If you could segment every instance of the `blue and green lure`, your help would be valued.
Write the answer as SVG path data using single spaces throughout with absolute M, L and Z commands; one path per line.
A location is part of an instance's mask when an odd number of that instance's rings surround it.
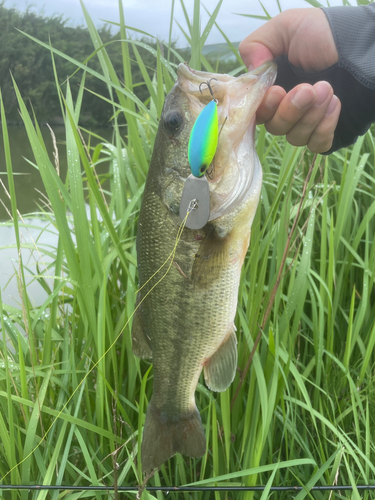
M 212 162 L 216 152 L 218 141 L 218 122 L 217 101 L 213 99 L 201 112 L 198 116 L 191 131 L 188 148 L 188 158 L 192 174 L 196 177 L 200 177 L 203 176 Z
M 210 214 L 210 194 L 208 181 L 205 175 L 213 160 L 216 152 L 218 141 L 218 117 L 217 106 L 218 102 L 214 97 L 210 83 L 212 79 L 207 82 L 203 82 L 198 88 L 202 94 L 201 85 L 207 85 L 213 99 L 200 113 L 195 122 L 191 131 L 188 147 L 188 158 L 192 174 L 186 179 L 180 205 L 180 218 L 183 220 L 186 216 L 188 210 L 191 210 L 185 226 L 191 229 L 200 229 L 208 222 Z M 194 209 L 188 208 L 192 206 L 192 202 L 194 202 Z

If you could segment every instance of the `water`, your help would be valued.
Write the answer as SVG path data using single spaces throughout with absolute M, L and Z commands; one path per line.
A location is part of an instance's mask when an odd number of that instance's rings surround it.
M 51 257 L 44 255 L 42 248 L 47 245 L 56 248 L 58 237 L 57 233 L 53 231 L 49 222 L 38 219 L 27 219 L 27 224 L 34 227 L 28 229 L 21 227 L 20 231 L 21 243 L 24 248 L 21 250 L 23 264 L 31 271 L 25 270 L 25 280 L 28 286 L 28 292 L 32 306 L 37 306 L 42 304 L 47 297 L 47 294 L 33 276 L 32 273 L 37 274 L 37 263 L 41 273 L 46 273 L 48 263 L 52 261 Z M 17 308 L 21 308 L 21 299 L 19 291 L 19 258 L 17 249 L 15 232 L 13 227 L 0 222 L 0 285 L 3 303 Z M 47 279 L 49 286 L 52 287 L 52 279 Z
M 32 149 L 29 143 L 25 129 L 21 127 L 10 127 L 9 132 L 12 160 L 13 172 L 21 175 L 15 175 L 14 179 L 18 209 L 21 214 L 27 214 L 41 210 L 37 206 L 44 206 L 46 200 L 43 196 L 45 192 L 39 171 L 26 160 L 34 161 Z M 14 228 L 3 221 L 9 221 L 10 201 L 2 185 L 0 185 L 0 200 L 5 204 L 6 208 L 0 202 L 0 288 L 4 304 L 20 308 L 21 304 L 17 281 L 18 269 L 18 256 Z M 27 218 L 27 224 L 34 227 L 20 229 L 22 246 L 31 246 L 22 250 L 23 263 L 36 273 L 38 263 L 42 272 L 46 269 L 49 259 L 34 248 L 34 242 L 38 242 L 37 246 L 51 245 L 55 249 L 57 242 L 57 234 L 46 220 L 34 218 Z M 67 156 L 64 141 L 65 129 L 61 127 L 53 127 L 59 153 L 60 177 L 65 180 L 67 168 Z M 47 294 L 26 270 L 29 296 L 33 305 L 38 306 L 45 301 Z M 4 153 L 2 141 L 0 139 L 0 179 L 8 190 Z M 54 163 L 53 154 L 53 143 L 51 133 L 47 127 L 42 127 L 42 134 L 52 162 Z M 109 141 L 111 140 L 111 130 L 107 129 L 95 130 L 96 134 Z M 108 165 L 103 164 L 101 172 L 108 170 Z M 95 144 L 100 141 L 95 140 Z
M 9 134 L 13 171 L 15 173 L 14 178 L 18 210 L 23 214 L 38 211 L 38 203 L 44 205 L 43 195 L 45 192 L 40 174 L 36 168 L 31 165 L 27 160 L 34 162 L 34 156 L 24 127 L 9 127 Z M 59 154 L 60 176 L 65 182 L 67 167 L 67 155 L 65 143 L 65 127 L 53 127 Z M 42 127 L 41 131 L 52 163 L 54 164 L 53 151 L 53 143 L 51 133 L 47 127 Z M 8 189 L 4 151 L 2 140 L 0 140 L 0 178 Z M 111 141 L 112 129 L 98 129 L 94 132 L 107 141 Z M 2 186 L 0 186 L 0 199 L 4 202 L 8 209 L 10 209 L 10 203 L 9 199 L 6 195 Z M 9 215 L 4 207 L 0 202 L 0 221 L 9 220 Z M 98 144 L 99 140 L 92 139 L 92 145 Z M 86 141 L 88 137 L 84 135 Z

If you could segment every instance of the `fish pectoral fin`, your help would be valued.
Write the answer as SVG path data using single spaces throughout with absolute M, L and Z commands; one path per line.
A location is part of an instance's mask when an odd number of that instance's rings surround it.
M 222 237 L 218 235 L 214 227 L 211 226 L 208 230 L 195 257 L 192 269 L 191 278 L 194 286 L 200 289 L 206 289 L 210 287 L 221 278 L 224 269 L 228 266 L 230 245 L 230 241 L 228 237 Z
M 142 470 L 147 473 L 151 472 L 155 468 L 160 466 L 168 459 L 178 452 L 184 455 L 192 457 L 201 457 L 206 451 L 206 441 L 200 415 L 195 405 L 191 407 L 191 411 L 178 417 L 169 417 L 158 410 L 151 399 L 147 411 L 143 435 L 141 450 Z
M 204 366 L 204 376 L 207 387 L 213 391 L 220 392 L 226 390 L 233 381 L 236 373 L 237 365 L 237 339 L 235 333 L 235 327 L 233 326 L 229 335 L 225 341 L 220 346 L 213 356 L 208 360 Z
M 136 311 L 134 315 L 131 333 L 132 339 L 132 350 L 134 355 L 141 358 L 152 358 L 152 351 L 150 342 L 149 338 L 145 332 L 144 325 L 142 319 L 142 310 L 141 312 L 142 305 L 138 307 L 140 300 L 140 294 L 138 294 L 136 302 Z

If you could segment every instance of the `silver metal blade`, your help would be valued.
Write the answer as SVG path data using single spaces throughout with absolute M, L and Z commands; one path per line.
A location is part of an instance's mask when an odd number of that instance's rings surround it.
M 209 185 L 206 177 L 205 176 L 198 178 L 191 174 L 186 180 L 185 183 L 181 199 L 179 212 L 181 220 L 184 220 L 188 211 L 190 212 L 187 219 L 186 226 L 191 229 L 199 229 L 206 225 L 210 216 L 210 196 Z

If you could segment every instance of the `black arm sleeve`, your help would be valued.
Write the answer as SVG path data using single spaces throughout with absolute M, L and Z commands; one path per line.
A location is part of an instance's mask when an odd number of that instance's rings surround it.
M 276 59 L 278 67 L 278 74 L 275 84 L 282 86 L 287 92 L 300 83 L 308 83 L 313 84 L 321 80 L 327 81 L 332 85 L 335 95 L 340 99 L 342 107 L 332 146 L 325 154 L 329 154 L 356 141 L 359 135 L 363 135 L 375 120 L 375 3 L 367 6 L 353 7 L 334 7 L 323 9 L 329 21 L 339 56 L 339 62 L 323 71 L 311 74 L 291 65 L 286 56 L 281 56 Z

